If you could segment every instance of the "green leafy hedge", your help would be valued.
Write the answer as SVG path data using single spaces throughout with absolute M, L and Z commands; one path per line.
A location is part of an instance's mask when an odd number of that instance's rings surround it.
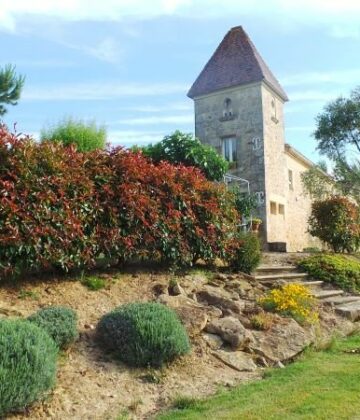
M 299 266 L 314 278 L 335 284 L 344 289 L 345 290 L 360 292 L 360 262 L 357 261 L 349 257 L 341 255 L 322 254 L 320 255 L 315 255 L 304 259 L 299 262 Z
M 161 304 L 155 303 L 131 303 L 119 307 L 102 317 L 97 327 L 97 337 L 100 344 L 107 349 L 114 352 L 115 356 L 127 364 L 135 366 L 151 366 L 158 367 L 166 363 L 171 361 L 178 356 L 185 354 L 190 350 L 189 340 L 186 331 L 174 311 Z
M 33 402 L 44 397 L 47 391 L 51 389 L 55 383 L 56 369 L 56 362 L 58 350 L 53 340 L 49 337 L 47 333 L 37 326 L 27 321 L 19 320 L 2 320 L 0 323 L 0 415 L 1 417 L 10 412 L 23 409 Z
M 26 272 L 54 268 L 67 271 L 76 268 L 91 268 L 99 258 L 123 261 L 140 260 L 162 261 L 176 266 L 191 265 L 198 257 L 210 263 L 217 258 L 225 258 L 233 234 L 239 221 L 239 215 L 234 206 L 234 196 L 222 185 L 208 181 L 197 168 L 171 164 L 163 161 L 156 164 L 142 154 L 119 148 L 80 153 L 72 146 L 66 147 L 56 142 L 35 142 L 31 138 L 12 135 L 4 127 L 0 127 L 0 278 Z
M 64 349 L 71 345 L 78 337 L 77 322 L 77 316 L 75 311 L 70 308 L 58 306 L 53 306 L 51 307 L 43 308 L 28 318 L 29 321 L 44 329 L 55 342 L 60 349 Z

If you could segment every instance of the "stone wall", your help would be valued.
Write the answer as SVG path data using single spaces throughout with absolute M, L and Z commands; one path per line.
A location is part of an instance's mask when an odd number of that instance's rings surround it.
M 293 177 L 293 189 L 287 188 L 287 204 L 285 210 L 286 228 L 286 232 L 288 247 L 288 251 L 294 252 L 301 251 L 307 247 L 314 247 L 323 248 L 323 244 L 316 238 L 312 236 L 307 232 L 308 226 L 308 221 L 311 211 L 311 200 L 309 196 L 305 194 L 303 188 L 300 175 L 310 167 L 308 166 L 288 153 L 285 154 L 287 169 L 292 171 Z
M 284 125 L 283 102 L 267 85 L 263 84 L 262 91 L 262 99 L 264 130 L 264 151 L 265 173 L 266 209 L 267 233 L 267 243 L 281 242 L 283 243 L 287 242 L 286 229 L 286 221 L 283 215 L 279 214 L 279 206 L 285 206 L 286 200 L 286 164 L 284 152 L 285 143 L 284 138 Z M 271 203 L 276 207 L 276 214 L 272 214 Z
M 264 220 L 263 234 L 266 230 L 265 195 L 265 173 L 264 169 L 263 124 L 262 91 L 262 82 L 243 86 L 226 89 L 194 99 L 195 105 L 195 134 L 201 141 L 214 147 L 218 152 L 222 154 L 222 141 L 227 137 L 237 137 L 238 157 L 237 166 L 230 171 L 233 175 L 237 175 L 250 181 L 251 191 L 259 194 L 263 199 L 263 203 L 260 202 L 257 212 L 257 216 Z M 231 117 L 224 117 L 224 103 L 228 97 L 231 101 Z

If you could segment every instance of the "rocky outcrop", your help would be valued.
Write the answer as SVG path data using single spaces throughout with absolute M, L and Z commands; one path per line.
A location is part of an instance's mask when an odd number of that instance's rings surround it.
M 250 345 L 250 349 L 272 362 L 285 361 L 293 358 L 301 352 L 314 341 L 315 337 L 314 331 L 311 328 L 306 330 L 290 317 L 285 319 L 281 319 L 280 323 L 274 325 L 270 330 L 264 331 L 253 331 L 252 335 L 254 340 Z
M 229 317 L 222 318 L 214 320 L 207 324 L 206 328 L 206 332 L 216 334 L 220 336 L 221 338 L 233 348 L 238 349 L 244 349 L 249 347 L 249 346 L 254 340 L 251 332 L 245 328 L 242 324 L 237 318 L 229 316 Z

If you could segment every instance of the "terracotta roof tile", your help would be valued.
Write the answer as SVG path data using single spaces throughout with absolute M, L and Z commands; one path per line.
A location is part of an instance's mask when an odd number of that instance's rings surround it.
M 250 83 L 264 81 L 268 83 L 285 101 L 288 100 L 287 95 L 258 52 L 250 39 L 241 26 L 238 26 L 231 29 L 226 35 L 188 92 L 188 96 L 192 98 L 226 88 L 242 85 Z

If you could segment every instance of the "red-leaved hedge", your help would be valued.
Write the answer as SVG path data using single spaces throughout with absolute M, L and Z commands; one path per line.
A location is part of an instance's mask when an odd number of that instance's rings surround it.
M 79 154 L 74 147 L 65 147 L 58 143 L 48 142 L 37 143 L 30 138 L 11 134 L 4 127 L 0 127 L 0 277 L 30 270 L 38 270 L 56 267 L 66 270 L 78 267 L 92 267 L 98 258 L 113 258 L 124 261 L 139 259 L 157 260 L 179 265 L 190 264 L 199 257 L 209 262 L 218 257 L 224 258 L 234 244 L 234 237 L 239 216 L 234 207 L 232 195 L 221 185 L 207 181 L 198 169 L 181 166 L 175 166 L 165 162 L 155 165 L 141 154 L 118 148 Z

